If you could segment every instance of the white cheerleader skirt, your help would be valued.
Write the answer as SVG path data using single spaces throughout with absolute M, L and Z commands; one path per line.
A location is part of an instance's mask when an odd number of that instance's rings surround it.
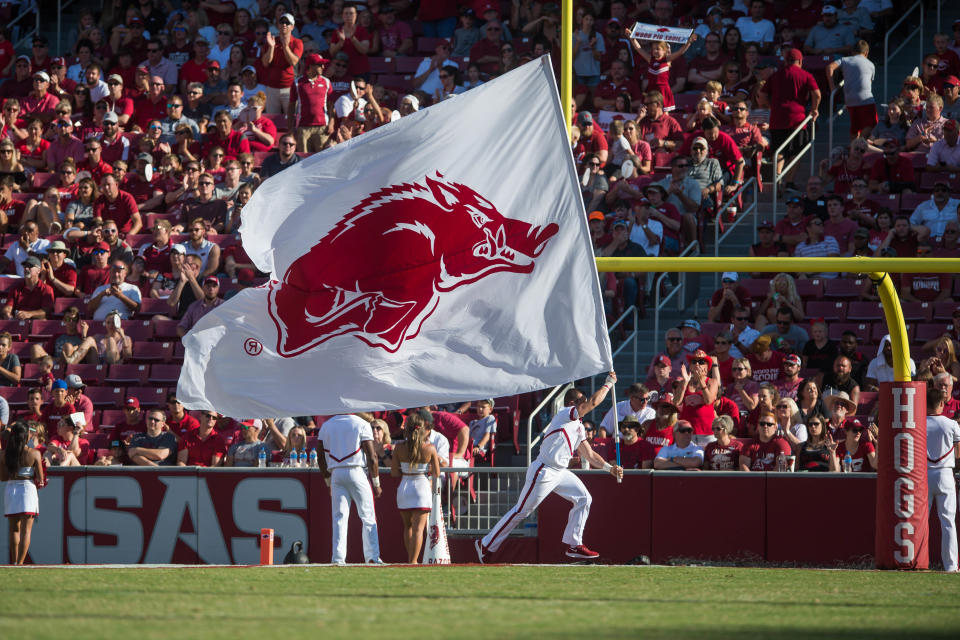
M 431 511 L 432 505 L 431 480 L 426 475 L 419 474 L 415 475 L 403 475 L 397 490 L 397 505 L 399 510 L 404 511 L 410 510 L 421 511 Z
M 25 515 L 37 515 L 39 511 L 37 487 L 32 480 L 19 479 L 7 481 L 4 493 L 4 508 L 5 516 L 10 517 Z

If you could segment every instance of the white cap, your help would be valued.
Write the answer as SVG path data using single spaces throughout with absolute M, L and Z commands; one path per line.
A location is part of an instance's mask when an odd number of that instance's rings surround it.
M 401 103 L 405 100 L 409 100 L 414 111 L 418 111 L 420 107 L 419 99 L 413 94 L 409 94 L 402 97 L 400 101 Z
M 725 280 L 729 279 L 734 281 L 734 282 L 738 281 L 738 272 L 722 272 L 722 280 Z
M 278 21 L 286 19 L 290 22 L 291 26 L 295 26 L 295 20 L 293 15 L 289 13 L 285 13 L 280 16 L 280 17 Z

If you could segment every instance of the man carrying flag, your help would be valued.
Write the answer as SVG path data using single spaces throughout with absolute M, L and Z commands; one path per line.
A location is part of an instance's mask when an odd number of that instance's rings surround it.
M 528 516 L 552 491 L 573 503 L 562 540 L 567 546 L 566 557 L 582 559 L 596 558 L 599 554 L 583 545 L 583 533 L 592 499 L 584 484 L 567 467 L 575 452 L 596 468 L 602 468 L 619 480 L 623 474 L 622 467 L 608 463 L 592 449 L 586 439 L 581 417 L 586 415 L 603 401 L 617 380 L 616 375 L 612 370 L 608 375 L 604 385 L 588 399 L 578 389 L 570 389 L 564 396 L 564 407 L 549 423 L 542 436 L 539 455 L 529 469 L 517 505 L 507 512 L 492 530 L 475 544 L 479 562 L 484 563 L 487 556 L 497 551 L 510 532 Z

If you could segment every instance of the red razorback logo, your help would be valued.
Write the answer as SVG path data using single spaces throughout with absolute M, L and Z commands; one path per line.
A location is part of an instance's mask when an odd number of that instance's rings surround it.
M 430 527 L 429 540 L 429 546 L 431 550 L 436 547 L 439 541 L 440 534 L 439 533 L 439 525 L 433 525 Z
M 332 227 L 322 239 L 289 267 L 281 283 L 271 284 L 268 309 L 278 329 L 277 352 L 284 357 L 294 357 L 336 336 L 352 334 L 369 345 L 396 352 L 404 341 L 415 337 L 426 319 L 435 311 L 441 294 L 499 272 L 532 273 L 535 259 L 560 227 L 553 223 L 541 228 L 503 215 L 487 199 L 463 184 L 446 181 L 438 172 L 435 179 L 428 176 L 421 182 L 389 186 L 365 198 Z

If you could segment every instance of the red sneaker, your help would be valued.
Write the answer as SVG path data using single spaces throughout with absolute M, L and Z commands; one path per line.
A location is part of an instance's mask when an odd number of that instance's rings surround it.
M 582 545 L 572 546 L 567 549 L 565 553 L 567 557 L 582 559 L 593 559 L 599 557 L 599 553 L 592 550 L 581 544 Z

